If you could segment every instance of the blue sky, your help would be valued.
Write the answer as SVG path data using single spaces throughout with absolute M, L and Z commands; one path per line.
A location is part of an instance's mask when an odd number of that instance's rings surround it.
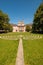
M 32 23 L 34 16 L 34 14 L 36 10 L 42 1 L 43 0 L 0 0 L 0 10 L 1 10 L 5 13 L 7 13 L 10 19 L 10 23 L 18 24 L 17 23 L 19 22 L 17 21 L 22 21 L 23 20 L 25 24 Z

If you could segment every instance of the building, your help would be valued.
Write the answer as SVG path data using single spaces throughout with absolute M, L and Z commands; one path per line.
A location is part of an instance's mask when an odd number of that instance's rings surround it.
M 18 22 L 17 26 L 16 24 L 12 24 L 13 26 L 13 32 L 25 32 L 26 28 L 26 27 L 23 21 L 19 21 L 21 22 Z

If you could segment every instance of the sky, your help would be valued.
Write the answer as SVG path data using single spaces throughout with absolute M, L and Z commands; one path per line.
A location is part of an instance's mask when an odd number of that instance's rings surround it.
M 37 9 L 42 1 L 43 0 L 0 0 L 0 10 L 1 10 L 5 13 L 7 13 L 10 19 L 10 21 L 9 22 L 13 24 L 16 24 L 20 21 L 24 21 L 25 24 L 28 24 L 33 23 L 34 15 Z

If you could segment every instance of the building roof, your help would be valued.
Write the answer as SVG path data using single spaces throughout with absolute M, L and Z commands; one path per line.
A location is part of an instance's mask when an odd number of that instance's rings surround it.
M 23 21 L 19 21 L 18 24 L 24 24 L 24 22 Z
M 13 26 L 18 26 L 15 24 L 10 24 Z
M 18 24 L 10 24 L 13 26 L 25 26 L 25 25 L 23 21 L 19 21 Z

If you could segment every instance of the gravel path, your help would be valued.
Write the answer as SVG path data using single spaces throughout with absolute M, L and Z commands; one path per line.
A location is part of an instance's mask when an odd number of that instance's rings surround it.
M 22 39 L 20 37 L 19 43 L 17 56 L 16 61 L 16 65 L 24 65 L 24 62 L 23 51 Z

